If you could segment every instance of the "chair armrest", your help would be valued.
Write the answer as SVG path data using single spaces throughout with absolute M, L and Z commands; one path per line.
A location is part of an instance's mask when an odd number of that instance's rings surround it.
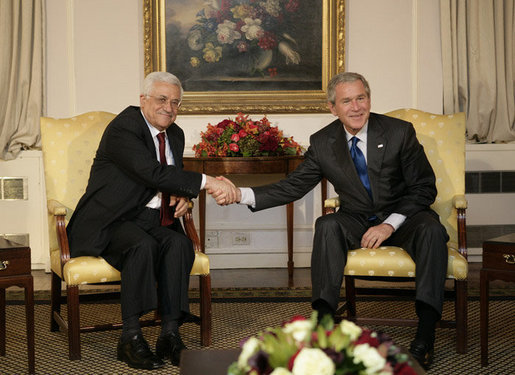
M 338 197 L 331 197 L 333 198 L 329 198 L 324 201 L 324 207 L 329 208 L 336 208 L 340 206 L 340 201 Z
M 466 225 L 466 211 L 468 204 L 466 199 L 464 195 L 455 195 L 453 198 L 453 205 L 457 212 L 457 225 L 458 245 L 458 249 L 459 253 L 467 259 L 467 252 Z
M 326 199 L 324 202 L 323 214 L 325 215 L 330 213 L 334 213 L 339 206 L 340 206 L 340 202 L 339 197 L 333 197 Z
M 63 276 L 63 269 L 64 265 L 70 260 L 70 255 L 69 244 L 66 229 L 66 220 L 67 208 L 63 204 L 56 200 L 47 200 L 47 207 L 49 214 L 53 215 L 55 219 L 56 227 L 57 240 L 59 247 L 60 252 L 61 268 L 61 273 Z
M 189 201 L 187 213 L 183 217 L 183 223 L 186 234 L 188 238 L 192 241 L 193 245 L 194 251 L 203 252 L 201 246 L 197 231 L 194 223 L 192 211 L 193 209 L 193 202 Z
M 453 198 L 453 206 L 458 209 L 465 209 L 468 207 L 468 203 L 464 195 L 455 195 Z
M 66 216 L 67 212 L 67 210 L 65 206 L 58 201 L 56 200 L 51 199 L 47 201 L 47 207 L 49 214 L 51 214 L 57 216 Z

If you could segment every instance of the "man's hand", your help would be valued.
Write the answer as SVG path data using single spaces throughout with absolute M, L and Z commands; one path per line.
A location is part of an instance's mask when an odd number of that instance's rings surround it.
M 241 193 L 239 189 L 229 180 L 222 176 L 215 177 L 207 176 L 205 187 L 207 192 L 213 196 L 213 197 L 219 205 L 226 205 L 234 203 L 241 199 Z
M 391 236 L 395 229 L 389 224 L 383 223 L 376 226 L 370 227 L 367 231 L 363 236 L 361 240 L 361 247 L 366 248 L 377 248 L 387 239 Z
M 189 200 L 187 198 L 183 197 L 179 197 L 171 195 L 170 198 L 170 205 L 171 207 L 175 206 L 175 210 L 174 215 L 175 218 L 179 218 L 183 216 L 187 213 Z

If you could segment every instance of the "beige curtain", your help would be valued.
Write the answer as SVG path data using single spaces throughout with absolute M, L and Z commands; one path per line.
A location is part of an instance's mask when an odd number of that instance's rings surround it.
M 441 14 L 441 28 L 444 92 L 444 113 L 467 112 L 467 138 L 479 142 L 498 143 L 515 141 L 515 98 L 514 94 L 515 62 L 514 38 L 515 28 L 515 0 L 440 0 Z
M 16 158 L 21 150 L 40 146 L 39 120 L 42 106 L 43 62 L 43 0 L 0 0 L 0 74 L 0 87 L 2 91 L 0 98 L 0 159 L 8 160 Z

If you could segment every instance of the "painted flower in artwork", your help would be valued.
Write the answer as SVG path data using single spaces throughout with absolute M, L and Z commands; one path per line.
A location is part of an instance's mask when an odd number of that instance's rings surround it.
M 277 74 L 277 68 L 272 71 L 276 74 L 270 74 L 269 67 L 273 61 L 270 54 L 264 54 L 263 51 L 271 51 L 286 64 L 300 64 L 302 58 L 298 50 L 298 45 L 300 41 L 291 35 L 291 31 L 302 16 L 299 10 L 299 0 L 206 0 L 202 8 L 197 12 L 195 24 L 191 28 L 187 37 L 187 48 L 189 48 L 189 58 L 191 66 L 197 70 L 205 64 L 224 64 L 226 60 L 235 65 L 234 61 L 244 62 L 248 74 L 257 74 L 264 75 L 268 73 L 272 77 Z

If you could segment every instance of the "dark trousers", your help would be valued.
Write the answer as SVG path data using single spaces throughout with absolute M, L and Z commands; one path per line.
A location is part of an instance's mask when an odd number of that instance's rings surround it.
M 156 309 L 159 304 L 162 315 L 169 315 L 173 319 L 180 319 L 184 313 L 189 313 L 188 293 L 190 273 L 195 257 L 191 241 L 182 233 L 168 227 L 161 227 L 159 219 L 159 210 L 145 209 L 133 220 L 118 222 L 113 229 L 110 243 L 102 255 L 107 261 L 121 272 L 121 306 L 123 319 L 135 315 L 139 316 Z M 172 225 L 181 226 L 178 222 Z
M 381 245 L 399 246 L 407 251 L 416 264 L 416 299 L 431 305 L 435 310 L 441 314 L 444 300 L 444 287 L 447 268 L 447 248 L 446 244 L 449 238 L 436 213 L 431 210 L 426 210 L 406 219 L 404 223 Z M 356 249 L 361 247 L 360 242 L 363 235 L 370 227 L 378 224 L 369 221 L 364 217 L 355 216 L 339 211 L 335 213 L 319 217 L 316 222 L 311 263 L 312 291 L 312 301 L 325 300 L 333 309 L 337 308 L 343 276 L 343 271 L 346 264 L 348 250 Z

